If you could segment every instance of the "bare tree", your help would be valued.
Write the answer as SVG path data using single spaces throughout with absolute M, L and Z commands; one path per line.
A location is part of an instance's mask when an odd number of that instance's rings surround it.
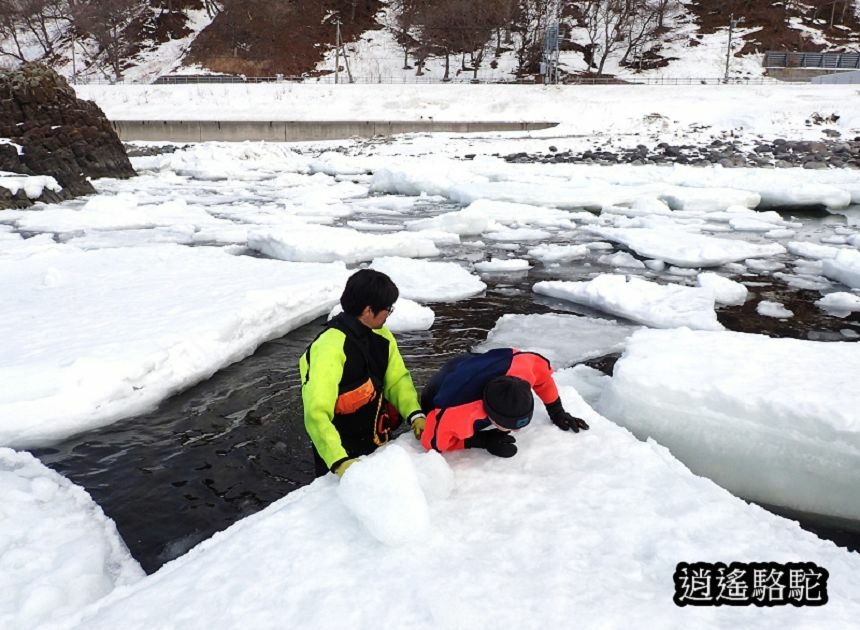
M 217 0 L 202 0 L 203 7 L 207 11 L 207 15 L 211 18 L 213 18 L 224 10 L 224 2 Z
M 543 41 L 547 27 L 554 14 L 556 5 L 555 0 L 518 0 L 514 9 L 511 30 L 518 40 L 515 48 L 518 64 L 517 74 L 522 75 L 537 72 L 542 52 Z
M 411 32 L 415 29 L 417 16 L 420 5 L 414 0 L 391 0 L 388 5 L 388 10 L 386 14 L 387 27 L 393 32 L 395 39 L 403 51 L 404 58 L 403 69 L 410 69 L 409 62 L 409 53 L 418 46 L 418 42 Z
M 0 41 L 6 40 L 12 44 L 12 48 L 6 47 L 0 47 L 0 56 L 9 57 L 18 62 L 24 62 L 28 61 L 24 52 L 20 34 L 20 27 L 23 19 L 21 4 L 15 0 L 0 0 Z
M 74 20 L 79 29 L 93 39 L 99 47 L 100 54 L 104 55 L 106 65 L 110 68 L 116 81 L 122 79 L 123 61 L 129 48 L 129 43 L 126 37 L 125 28 L 145 4 L 145 0 L 86 0 L 78 2 L 74 8 Z
M 664 21 L 667 13 L 678 5 L 678 0 L 648 0 L 646 4 L 649 11 L 656 13 L 656 27 L 660 29 L 664 28 Z
M 625 65 L 631 53 L 638 50 L 640 57 L 645 46 L 657 38 L 658 31 L 662 2 L 653 2 L 649 0 L 640 0 L 632 3 L 633 7 L 626 28 L 626 48 L 619 63 Z
M 584 28 L 589 41 L 588 47 L 593 53 L 593 61 L 598 75 L 603 74 L 605 63 L 614 52 L 624 49 L 622 61 L 626 61 L 631 52 L 636 48 L 640 48 L 653 37 L 662 14 L 669 5 L 665 2 L 646 0 L 578 0 L 573 3 L 576 7 L 580 22 Z

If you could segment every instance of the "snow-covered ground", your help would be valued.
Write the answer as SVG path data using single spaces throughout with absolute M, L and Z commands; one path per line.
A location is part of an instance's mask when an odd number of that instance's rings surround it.
M 97 180 L 97 195 L 57 205 L 0 213 L 0 314 L 2 444 L 27 445 L 131 415 L 252 352 L 259 344 L 332 309 L 349 265 L 368 264 L 392 274 L 403 290 L 403 328 L 422 328 L 432 314 L 404 300 L 437 303 L 477 295 L 502 272 L 538 292 L 549 286 L 558 299 L 534 296 L 556 313 L 502 318 L 483 347 L 510 345 L 543 351 L 560 367 L 608 353 L 624 352 L 616 378 L 580 366 L 557 373 L 566 407 L 590 421 L 593 430 L 577 435 L 558 432 L 539 407 L 534 424 L 519 434 L 520 453 L 506 462 L 476 450 L 442 456 L 421 454 L 410 437 L 368 462 L 412 508 L 387 514 L 402 527 L 393 532 L 372 516 L 392 506 L 362 483 L 359 466 L 349 487 L 328 476 L 244 520 L 155 573 L 48 627 L 354 627 L 516 627 L 629 625 L 630 609 L 649 626 L 849 627 L 860 613 L 860 559 L 720 489 L 681 465 L 686 444 L 724 444 L 713 465 L 735 466 L 747 446 L 767 442 L 738 492 L 771 503 L 848 518 L 831 504 L 851 500 L 857 469 L 858 395 L 850 380 L 860 356 L 857 343 L 774 340 L 724 331 L 717 317 L 727 304 L 775 302 L 769 284 L 825 319 L 827 305 L 842 308 L 834 333 L 847 341 L 860 336 L 855 307 L 860 239 L 858 171 L 508 163 L 498 155 L 588 146 L 605 110 L 599 142 L 634 144 L 687 135 L 693 143 L 739 128 L 741 137 L 821 138 L 821 128 L 804 124 L 811 111 L 840 111 L 837 127 L 846 135 L 860 133 L 860 122 L 848 91 L 795 88 L 756 101 L 757 88 L 697 88 L 687 93 L 602 89 L 578 99 L 575 88 L 517 88 L 519 93 L 451 86 L 426 91 L 351 87 L 351 105 L 333 100 L 329 87 L 275 85 L 253 93 L 206 85 L 128 100 L 131 87 L 88 88 L 113 116 L 251 115 L 267 120 L 285 115 L 274 90 L 293 95 L 297 116 L 360 117 L 387 110 L 413 118 L 434 108 L 471 119 L 494 108 L 484 97 L 499 96 L 497 118 L 564 112 L 563 128 L 537 134 L 410 135 L 383 142 L 345 141 L 315 144 L 203 143 L 132 161 L 140 176 L 129 180 Z M 813 561 L 830 570 L 830 603 L 821 609 L 675 608 L 671 576 L 678 561 Z M 619 425 L 660 416 L 672 429 L 644 443 Z M 0 506 L 36 500 L 38 489 L 0 484 Z M 831 212 L 826 217 L 761 210 L 782 205 L 821 205 Z M 588 304 L 590 317 L 567 313 L 571 297 Z M 40 618 L 69 611 L 59 602 L 45 604 Z M 74 561 L 85 549 L 65 548 L 56 561 Z M 779 321 L 749 308 L 763 329 Z M 8 515 L 0 523 L 0 541 L 13 525 Z M 643 116 L 662 111 L 652 128 Z M 712 128 L 690 130 L 697 117 Z M 37 541 L 21 547 L 39 555 Z
M 72 613 L 107 594 L 115 587 L 130 584 L 142 578 L 144 574 L 137 562 L 132 558 L 113 524 L 85 491 L 43 465 L 29 453 L 0 448 L 0 617 L 0 627 L 11 629 L 33 628 L 43 622 Z
M 632 141 L 632 146 L 657 136 L 670 143 L 677 136 L 690 143 L 722 133 L 751 134 L 792 139 L 821 139 L 823 129 L 831 129 L 849 136 L 860 127 L 860 113 L 852 105 L 856 90 L 850 86 L 787 84 L 759 86 L 726 85 L 656 86 L 395 85 L 329 85 L 274 83 L 270 84 L 128 85 L 75 85 L 79 97 L 96 102 L 111 120 L 342 120 L 545 121 L 561 123 L 558 128 L 530 134 L 535 137 L 560 138 L 552 142 L 562 151 L 581 134 L 587 134 L 585 145 L 592 146 L 607 139 Z M 811 125 L 807 122 L 814 112 L 826 116 L 835 112 L 840 119 L 824 125 Z
M 133 586 L 116 589 L 110 596 L 59 623 L 55 628 L 147 629 L 172 625 L 187 628 L 278 628 L 286 625 L 320 628 L 535 628 L 554 627 L 615 628 L 629 625 L 631 611 L 650 628 L 692 626 L 713 628 L 850 627 L 860 613 L 860 558 L 806 533 L 795 524 L 735 498 L 706 479 L 694 476 L 655 441 L 641 442 L 588 407 L 571 387 L 561 389 L 566 408 L 588 420 L 592 430 L 579 435 L 559 432 L 541 409 L 530 427 L 518 436 L 519 452 L 513 460 L 496 459 L 485 452 L 469 450 L 445 456 L 422 452 L 410 434 L 348 471 L 340 488 L 334 476 L 325 477 L 227 529 Z M 708 561 L 810 561 L 829 569 L 829 603 L 822 608 L 677 608 L 672 602 L 672 575 L 679 560 Z M 367 476 L 387 480 L 384 487 L 367 483 Z

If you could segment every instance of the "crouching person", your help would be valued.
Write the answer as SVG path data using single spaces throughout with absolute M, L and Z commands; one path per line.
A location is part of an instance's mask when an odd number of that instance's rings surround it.
M 427 416 L 413 423 L 413 430 L 425 449 L 442 452 L 470 448 L 482 448 L 499 457 L 510 457 L 516 454 L 517 448 L 513 433 L 528 425 L 532 418 L 534 407 L 533 390 L 544 404 L 551 420 L 561 429 L 576 432 L 590 428 L 585 421 L 570 414 L 563 408 L 548 360 L 540 355 L 511 348 L 502 348 L 479 354 L 466 354 L 450 360 L 432 378 L 422 392 L 421 404 Z

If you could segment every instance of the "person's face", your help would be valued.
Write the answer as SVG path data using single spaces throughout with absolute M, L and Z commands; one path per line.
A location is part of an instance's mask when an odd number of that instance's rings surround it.
M 495 422 L 488 416 L 487 418 L 490 422 L 493 427 L 504 432 L 509 433 L 516 433 L 521 429 L 503 427 Z
M 379 329 L 384 325 L 388 317 L 393 310 L 393 306 L 389 308 L 382 309 L 378 313 L 374 313 L 370 306 L 366 306 L 360 317 L 358 319 L 365 325 L 372 329 Z

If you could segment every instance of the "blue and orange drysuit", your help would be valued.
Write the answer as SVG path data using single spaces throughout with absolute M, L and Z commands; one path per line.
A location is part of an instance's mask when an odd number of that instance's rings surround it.
M 479 354 L 467 354 L 450 360 L 431 380 L 422 392 L 421 403 L 427 418 L 421 442 L 425 449 L 443 452 L 466 448 L 465 441 L 491 424 L 483 403 L 483 387 L 492 379 L 499 376 L 517 377 L 529 383 L 536 394 L 547 405 L 559 400 L 558 389 L 552 377 L 552 369 L 548 360 L 539 354 L 520 351 L 514 348 L 502 348 Z

